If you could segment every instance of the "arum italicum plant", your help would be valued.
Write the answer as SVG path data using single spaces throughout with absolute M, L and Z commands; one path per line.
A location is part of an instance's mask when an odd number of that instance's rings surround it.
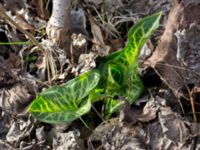
M 62 85 L 54 86 L 40 93 L 37 97 L 31 104 L 28 110 L 31 114 L 39 120 L 43 122 L 52 123 L 57 123 L 70 122 L 81 117 L 83 115 L 90 111 L 92 103 L 97 102 L 95 101 L 103 100 L 105 105 L 105 115 L 108 119 L 112 113 L 117 112 L 122 104 L 120 100 L 116 99 L 117 96 L 122 96 L 126 98 L 131 105 L 136 100 L 143 90 L 143 85 L 137 71 L 138 65 L 138 58 L 141 49 L 145 43 L 150 37 L 155 30 L 159 27 L 159 22 L 161 15 L 161 11 L 150 16 L 145 17 L 139 21 L 129 30 L 128 37 L 128 41 L 126 46 L 121 50 L 113 53 L 104 58 L 101 64 L 97 68 L 90 71 L 82 74 L 75 78 Z

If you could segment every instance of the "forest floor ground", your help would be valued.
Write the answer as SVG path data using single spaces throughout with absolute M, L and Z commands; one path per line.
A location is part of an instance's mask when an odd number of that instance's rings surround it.
M 166 54 L 168 59 L 161 61 L 164 68 L 157 66 L 158 60 L 165 56 L 158 57 L 155 53 L 163 46 L 163 49 L 170 47 L 168 43 L 163 44 L 161 39 L 168 39 L 165 34 L 171 35 L 170 29 L 174 26 L 169 24 L 169 13 L 174 3 L 170 0 L 118 0 L 114 1 L 108 0 L 106 4 L 104 0 L 85 0 L 80 2 L 74 1 L 72 8 L 72 20 L 76 20 L 75 17 L 80 17 L 79 21 L 72 21 L 72 31 L 76 36 L 80 33 L 84 35 L 86 42 L 81 46 L 72 46 L 74 51 L 72 55 L 62 61 L 63 65 L 63 71 L 61 71 L 53 78 L 49 79 L 45 70 L 45 63 L 46 59 L 42 52 L 35 45 L 30 42 L 28 37 L 19 30 L 18 26 L 16 26 L 0 15 L 0 129 L 0 150 L 49 150 L 53 149 L 58 150 L 82 150 L 86 149 L 95 150 L 177 150 L 175 149 L 185 150 L 200 149 L 200 132 L 199 81 L 200 67 L 199 56 L 200 45 L 199 39 L 200 27 L 195 24 L 191 26 L 183 32 L 173 31 L 173 38 L 167 42 L 175 41 L 175 53 L 170 51 Z M 89 129 L 79 120 L 75 121 L 70 124 L 54 125 L 47 124 L 36 120 L 26 111 L 29 104 L 41 90 L 50 86 L 64 83 L 86 69 L 93 67 L 98 63 L 96 58 L 121 49 L 126 43 L 128 30 L 138 19 L 162 10 L 163 12 L 160 27 L 145 45 L 140 56 L 140 75 L 145 86 L 145 90 L 133 106 L 126 106 L 117 114 L 108 120 L 104 120 L 101 115 L 95 112 L 101 110 L 99 103 L 95 104 L 96 111 L 93 110 L 82 118 L 89 127 Z M 51 1 L 32 0 L 26 1 L 9 0 L 4 2 L 0 1 L 8 15 L 24 30 L 32 34 L 38 42 L 42 45 L 44 49 L 60 49 L 49 45 L 45 29 L 51 12 L 52 5 Z M 180 70 L 187 70 L 187 72 L 171 72 L 171 68 L 180 68 Z M 181 61 L 184 65 L 177 65 L 177 59 Z M 186 46 L 186 51 L 180 51 Z M 71 38 L 72 42 L 76 40 L 81 40 Z M 182 76 L 179 80 L 178 73 Z

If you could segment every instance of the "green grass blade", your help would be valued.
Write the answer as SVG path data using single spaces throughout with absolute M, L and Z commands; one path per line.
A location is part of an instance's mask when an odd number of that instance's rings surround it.
M 32 44 L 32 42 L 26 41 L 22 41 L 8 42 L 1 42 L 0 40 L 0 45 L 28 45 Z

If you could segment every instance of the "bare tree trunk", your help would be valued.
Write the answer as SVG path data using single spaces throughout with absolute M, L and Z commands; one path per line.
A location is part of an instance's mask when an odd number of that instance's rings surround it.
M 69 42 L 69 38 L 70 20 L 71 0 L 53 0 L 53 9 L 52 14 L 50 18 L 46 29 L 47 33 L 48 36 L 51 41 L 55 44 L 57 44 L 62 48 L 66 46 L 66 42 Z

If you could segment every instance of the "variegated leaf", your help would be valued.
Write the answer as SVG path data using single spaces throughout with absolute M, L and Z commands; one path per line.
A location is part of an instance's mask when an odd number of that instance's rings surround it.
M 90 110 L 91 102 L 89 96 L 89 92 L 93 89 L 95 88 L 98 83 L 100 76 L 98 71 L 94 70 L 83 74 L 64 84 L 60 86 L 55 86 L 48 89 L 43 92 L 41 92 L 38 96 L 32 103 L 29 108 L 29 112 L 35 117 L 40 120 L 44 122 L 52 123 L 69 122 L 70 122 L 78 118 L 89 111 Z
M 152 34 L 159 26 L 159 21 L 161 16 L 161 12 L 152 15 L 144 18 L 142 19 L 133 26 L 130 30 L 128 34 L 128 44 L 120 51 L 114 53 L 106 57 L 102 64 L 100 66 L 102 82 L 109 83 L 110 79 L 111 75 L 112 76 L 114 81 L 120 85 L 122 87 L 116 89 L 116 86 L 113 86 L 113 90 L 115 90 L 116 91 L 112 94 L 118 93 L 118 95 L 124 96 L 128 98 L 129 103 L 132 104 L 138 97 L 143 90 L 143 85 L 138 75 L 137 69 L 138 67 L 138 57 L 140 53 L 140 51 L 145 42 L 149 39 Z M 107 84 L 105 88 L 112 88 L 110 84 Z M 108 110 L 107 110 L 107 112 L 113 112 Z M 109 107 L 107 107 L 111 109 L 113 108 Z M 116 104 L 117 106 L 117 102 L 115 102 Z

